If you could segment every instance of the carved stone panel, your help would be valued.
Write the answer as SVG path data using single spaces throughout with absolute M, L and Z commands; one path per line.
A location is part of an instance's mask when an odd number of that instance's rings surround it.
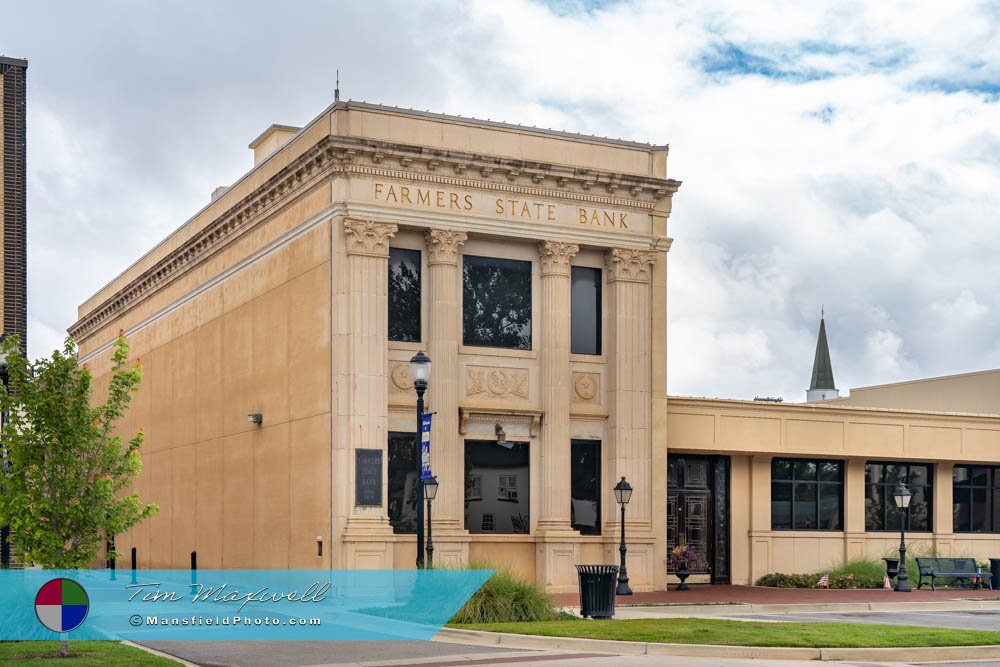
M 572 376 L 573 396 L 573 403 L 600 404 L 600 375 L 596 373 L 573 372 Z
M 413 388 L 413 381 L 408 362 L 392 362 L 390 368 L 390 391 L 393 393 L 409 393 Z
M 529 397 L 529 390 L 528 383 L 529 377 L 527 369 L 515 369 L 469 366 L 466 373 L 466 397 L 514 400 L 521 399 L 526 401 Z

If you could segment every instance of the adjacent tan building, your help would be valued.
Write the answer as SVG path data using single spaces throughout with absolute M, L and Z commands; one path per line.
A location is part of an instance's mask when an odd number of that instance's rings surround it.
M 882 555 L 897 538 L 881 494 L 899 472 L 886 461 L 919 462 L 910 475 L 933 515 L 919 539 L 942 552 L 987 551 L 1000 546 L 995 534 L 959 534 L 953 524 L 953 462 L 1000 463 L 1000 418 L 817 405 L 785 405 L 666 397 L 668 219 L 679 182 L 668 177 L 666 147 L 350 102 L 337 102 L 305 127 L 272 126 L 252 143 L 256 165 L 239 181 L 214 193 L 210 204 L 82 305 L 71 331 L 96 376 L 108 374 L 107 350 L 120 328 L 126 331 L 146 376 L 124 429 L 146 428 L 145 469 L 136 486 L 144 499 L 161 505 L 160 514 L 116 540 L 120 552 L 136 547 L 141 567 L 186 567 L 194 550 L 201 568 L 406 568 L 414 565 L 415 395 L 407 361 L 421 349 L 433 359 L 426 409 L 434 413 L 431 466 L 441 485 L 434 508 L 435 563 L 505 563 L 559 591 L 576 590 L 575 562 L 616 562 L 619 528 L 612 487 L 624 475 L 636 490 L 626 512 L 632 589 L 661 590 L 668 584 L 667 550 L 680 539 L 699 545 L 712 564 L 711 580 L 745 583 L 768 571 L 811 570 L 856 554 Z

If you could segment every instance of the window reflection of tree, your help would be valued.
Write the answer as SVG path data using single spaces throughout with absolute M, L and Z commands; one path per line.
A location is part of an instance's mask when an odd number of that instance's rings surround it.
M 414 433 L 391 432 L 389 436 L 388 449 L 388 518 L 395 534 L 412 534 L 416 532 L 415 488 L 417 455 L 416 450 L 416 438 Z
M 905 517 L 907 530 L 924 532 L 932 530 L 932 482 L 933 466 L 929 464 L 918 464 L 887 462 L 867 462 L 865 468 L 866 488 L 866 531 L 896 531 L 900 529 L 900 511 L 895 507 L 894 492 L 900 483 L 905 484 L 911 493 L 910 505 Z
M 531 262 L 525 261 L 480 257 L 465 255 L 463 262 L 463 321 L 464 341 L 465 345 L 499 347 L 531 350 Z
M 600 475 L 601 445 L 600 441 L 584 440 L 572 440 L 571 445 L 571 525 L 583 535 L 600 535 L 600 496 L 601 492 Z
M 388 296 L 389 300 L 388 315 L 389 340 L 408 342 L 420 341 L 421 317 L 420 307 L 421 301 L 420 286 L 420 251 L 391 248 L 388 273 Z

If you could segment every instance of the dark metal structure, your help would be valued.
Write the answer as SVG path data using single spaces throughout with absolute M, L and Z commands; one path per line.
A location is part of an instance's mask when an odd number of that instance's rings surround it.
M 26 350 L 27 296 L 26 281 L 26 72 L 28 64 L 26 60 L 10 58 L 0 55 L 0 234 L 2 238 L 2 327 L 0 331 L 4 337 L 13 333 L 19 336 L 22 351 Z M 11 535 L 8 526 L 1 526 L 0 531 L 0 566 L 4 569 L 11 567 Z M 5 364 L 3 378 L 5 390 L 7 380 Z
M 1 175 L 3 185 L 0 195 L 2 210 L 3 271 L 3 332 L 20 336 L 22 347 L 26 345 L 27 298 L 26 277 L 26 81 L 27 61 L 0 56 L 0 86 L 2 90 L 0 105 L 0 118 L 2 145 Z

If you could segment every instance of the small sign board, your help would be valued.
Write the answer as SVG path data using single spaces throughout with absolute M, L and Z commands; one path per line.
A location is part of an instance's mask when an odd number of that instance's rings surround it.
M 355 449 L 356 459 L 355 465 L 356 471 L 356 506 L 382 506 L 382 449 Z
M 432 413 L 424 413 L 421 419 L 421 479 L 427 479 L 432 477 L 430 455 L 430 441 Z

